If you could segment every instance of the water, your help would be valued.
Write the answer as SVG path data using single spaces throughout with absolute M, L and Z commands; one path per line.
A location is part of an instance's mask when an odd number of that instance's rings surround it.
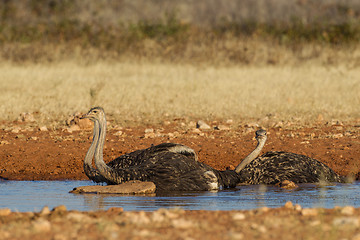
M 303 208 L 316 207 L 332 208 L 335 206 L 340 206 L 351 205 L 356 207 L 360 207 L 360 182 L 356 182 L 352 184 L 339 184 L 321 187 L 307 184 L 301 185 L 296 190 L 287 190 L 276 187 L 262 186 L 241 186 L 234 190 L 227 190 L 216 192 L 202 192 L 172 193 L 150 196 L 132 196 L 85 194 L 72 194 L 68 192 L 76 187 L 95 184 L 89 181 L 0 181 L 0 208 L 9 208 L 13 211 L 39 211 L 45 206 L 52 208 L 59 205 L 65 205 L 68 210 L 78 210 L 82 211 L 99 210 L 105 210 L 111 207 L 121 207 L 128 211 L 152 211 L 161 208 L 169 208 L 180 207 L 187 210 L 232 210 L 253 209 L 266 206 L 272 208 L 283 206 L 287 201 L 291 201 L 295 204 L 300 204 Z

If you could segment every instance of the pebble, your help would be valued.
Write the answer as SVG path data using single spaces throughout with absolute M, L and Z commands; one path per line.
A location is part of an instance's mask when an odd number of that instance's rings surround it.
M 40 212 L 41 215 L 46 215 L 50 214 L 50 210 L 48 206 L 44 206 Z
M 196 125 L 196 128 L 203 129 L 204 130 L 211 129 L 211 128 L 208 124 L 201 120 L 199 120 Z
M 54 207 L 52 211 L 55 212 L 63 212 L 67 211 L 67 209 L 65 205 L 60 205 L 56 207 Z
M 78 222 L 83 222 L 91 219 L 90 218 L 90 217 L 82 213 L 81 213 L 72 212 L 70 213 L 66 216 L 67 219 L 72 220 Z
M 301 214 L 304 216 L 317 216 L 318 214 L 318 210 L 316 209 L 306 208 L 301 210 Z
M 21 130 L 21 128 L 19 127 L 15 127 L 10 131 L 13 133 L 19 133 Z
M 254 122 L 252 123 L 245 124 L 245 127 L 250 128 L 259 128 L 260 127 L 259 124 L 258 124 Z
M 51 230 L 51 223 L 47 220 L 41 218 L 36 220 L 32 223 L 32 225 L 33 227 L 36 232 L 47 232 Z
M 285 180 L 280 183 L 280 187 L 286 189 L 293 189 L 298 187 L 298 184 L 297 186 L 294 182 L 287 180 Z
M 157 135 L 153 132 L 148 132 L 150 133 L 145 133 L 144 138 L 155 138 L 156 136 Z
M 114 134 L 115 136 L 119 136 L 123 135 L 123 132 L 119 130 L 120 131 L 118 131 L 115 133 Z
M 182 219 L 173 219 L 171 223 L 173 227 L 178 228 L 185 229 L 195 227 L 197 226 L 191 221 L 184 219 L 180 218 Z
M 11 214 L 11 210 L 8 208 L 3 208 L 1 209 L 0 210 L 0 216 L 7 216 Z
M 341 214 L 346 215 L 353 215 L 355 210 L 356 209 L 352 206 L 346 206 L 341 209 Z
M 146 128 L 144 132 L 147 133 L 153 133 L 154 131 L 155 130 L 151 128 L 147 128 L 147 130 Z
M 5 140 L 1 140 L 3 141 L 0 141 L 0 145 L 6 145 L 11 144 L 7 141 Z
M 162 212 L 157 211 L 153 212 L 153 213 L 151 217 L 151 220 L 154 222 L 162 222 L 166 220 L 164 214 L 160 213 Z
M 191 131 L 194 133 L 201 133 L 201 130 L 196 128 Z
M 47 127 L 45 126 L 43 126 L 38 129 L 43 132 L 48 131 Z
M 141 211 L 136 214 L 132 213 L 127 214 L 127 212 L 125 212 L 125 218 L 129 220 L 131 223 L 142 226 L 142 225 L 147 224 L 149 224 L 151 222 L 148 216 L 146 216 L 146 213 L 142 211 Z
M 246 217 L 244 213 L 237 213 L 233 215 L 233 220 L 237 221 L 240 220 L 244 220 Z
M 258 209 L 257 212 L 260 213 L 264 213 L 269 212 L 270 208 L 266 207 L 262 207 Z
M 292 209 L 294 208 L 293 203 L 291 201 L 287 201 L 284 206 L 285 208 Z
M 226 130 L 224 131 L 229 130 L 230 130 L 230 127 L 223 125 L 219 125 L 214 127 L 215 130 L 219 130 L 223 131 Z
M 301 205 L 297 204 L 294 206 L 294 209 L 297 211 L 301 211 L 302 209 Z
M 262 225 L 260 225 L 256 223 L 252 223 L 250 226 L 251 228 L 258 231 L 262 233 L 266 233 L 267 231 L 266 227 Z

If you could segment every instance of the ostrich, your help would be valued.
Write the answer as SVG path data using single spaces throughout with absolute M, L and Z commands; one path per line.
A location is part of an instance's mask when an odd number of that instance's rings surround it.
M 114 160 L 107 165 L 103 159 L 103 149 L 106 133 L 106 119 L 104 110 L 100 107 L 91 108 L 84 117 L 89 119 L 94 122 L 94 136 L 93 141 L 87 153 L 84 164 L 87 175 L 100 182 L 105 182 L 108 184 L 120 184 L 126 181 L 132 180 L 149 181 L 154 182 L 158 191 L 204 191 L 235 187 L 239 181 L 239 174 L 232 170 L 218 171 L 203 163 L 196 161 L 197 158 L 192 149 L 182 145 L 170 143 L 165 143 L 143 150 L 139 150 Z M 96 169 L 91 166 L 92 156 L 94 156 Z M 131 164 L 125 163 L 130 159 Z
M 149 159 L 153 154 L 158 153 L 162 151 L 167 151 L 175 153 L 178 153 L 193 159 L 195 161 L 199 160 L 196 153 L 192 148 L 181 144 L 169 143 L 163 143 L 158 145 L 149 147 L 150 148 L 135 151 L 128 154 L 125 154 L 115 159 L 107 164 L 109 166 L 117 169 L 140 165 L 142 163 L 147 159 Z M 88 178 L 93 181 L 97 183 L 106 182 L 109 184 L 114 184 L 113 182 L 109 181 L 101 175 L 99 171 L 92 166 L 92 162 L 97 144 L 99 140 L 100 135 L 99 123 L 98 121 L 94 121 L 93 141 L 85 157 L 84 164 L 84 171 Z
M 295 183 L 306 183 L 329 182 L 345 182 L 345 178 L 335 173 L 331 168 L 315 159 L 302 155 L 288 152 L 278 151 L 273 152 L 268 152 L 256 158 L 257 155 L 251 155 L 251 154 L 242 161 L 235 170 L 239 175 L 241 183 L 248 184 L 275 184 L 280 183 L 285 180 L 289 180 Z M 267 138 L 265 130 L 258 130 L 256 133 L 256 138 L 258 142 L 258 146 L 264 146 L 265 142 Z

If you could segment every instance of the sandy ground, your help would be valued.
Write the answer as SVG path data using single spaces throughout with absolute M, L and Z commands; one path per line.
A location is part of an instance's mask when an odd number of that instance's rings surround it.
M 117 239 L 121 238 L 142 239 L 297 239 L 360 239 L 360 209 L 349 207 L 329 209 L 306 209 L 287 203 L 283 208 L 273 209 L 266 208 L 247 211 L 185 211 L 181 209 L 159 210 L 151 213 L 139 212 L 125 212 L 118 208 L 102 212 L 87 212 L 67 211 L 61 206 L 50 211 L 46 208 L 38 213 L 17 213 L 4 209 L 0 209 L 0 239 Z M 55 130 L 33 127 L 26 123 L 15 122 L 7 124 L 7 128 L 0 130 L 0 178 L 11 180 L 44 180 L 87 179 L 83 171 L 83 159 L 91 142 L 92 130 L 69 131 L 67 127 Z M 232 168 L 255 147 L 254 134 L 258 127 L 250 124 L 240 126 L 227 122 L 212 122 L 209 130 L 196 129 L 195 123 L 178 119 L 156 126 L 145 126 L 122 128 L 114 126 L 109 126 L 104 157 L 105 161 L 109 161 L 124 153 L 163 142 L 175 142 L 185 144 L 193 148 L 199 154 L 199 160 L 208 164 L 217 169 Z M 323 122 L 311 127 L 300 127 L 293 125 L 268 127 L 269 137 L 263 152 L 274 150 L 284 150 L 306 155 L 317 159 L 328 165 L 341 175 L 354 174 L 359 181 L 360 163 L 360 123 Z M 213 129 L 216 125 L 220 130 Z

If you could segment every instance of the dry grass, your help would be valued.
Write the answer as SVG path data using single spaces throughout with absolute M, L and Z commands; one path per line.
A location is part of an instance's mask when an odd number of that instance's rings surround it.
M 137 124 L 156 123 L 165 118 L 184 117 L 191 119 L 231 119 L 242 122 L 255 121 L 270 114 L 280 120 L 289 121 L 300 120 L 301 124 L 314 122 L 321 113 L 325 120 L 338 119 L 343 121 L 360 119 L 360 68 L 349 69 L 342 65 L 327 67 L 319 65 L 286 66 L 240 67 L 219 67 L 209 66 L 130 62 L 119 63 L 102 61 L 89 65 L 80 65 L 74 62 L 69 61 L 60 63 L 16 65 L 4 62 L 0 67 L 0 82 L 1 120 L 15 120 L 21 112 L 35 112 L 39 123 L 62 125 L 69 114 L 79 111 L 86 112 L 91 106 L 98 105 L 103 106 L 111 118 L 124 125 L 134 122 Z

